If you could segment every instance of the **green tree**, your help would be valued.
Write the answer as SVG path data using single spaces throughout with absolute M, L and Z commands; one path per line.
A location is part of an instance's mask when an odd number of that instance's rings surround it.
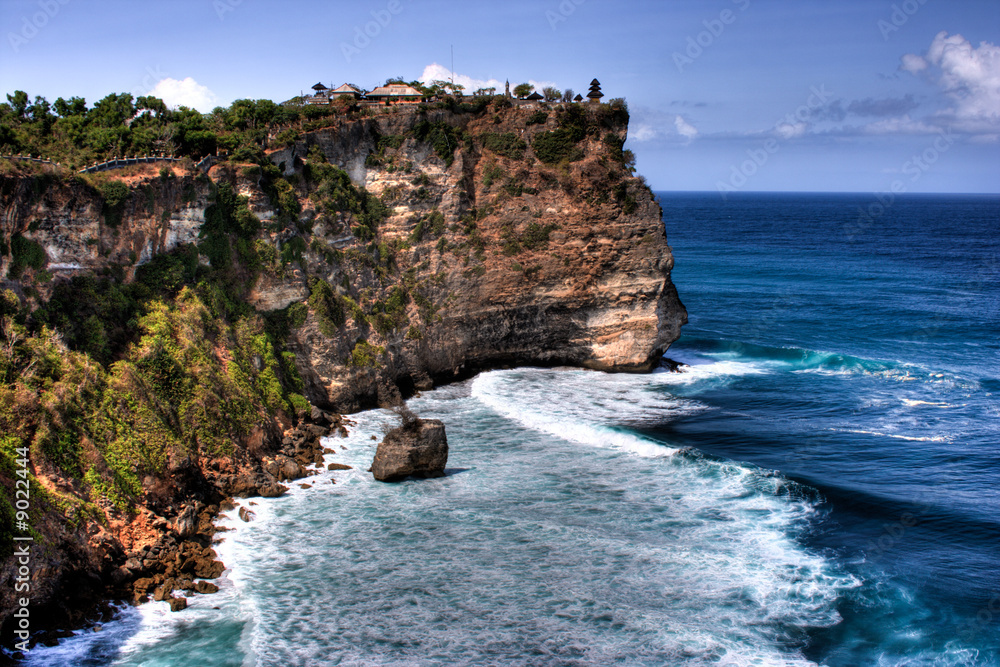
M 52 117 L 50 111 L 51 107 L 50 103 L 45 98 L 40 96 L 36 96 L 34 103 L 29 107 L 28 111 L 33 121 L 49 121 Z
M 575 97 L 575 93 L 573 89 L 569 88 L 563 92 L 562 97 L 562 102 L 572 102 L 574 97 Z
M 542 94 L 546 102 L 555 102 L 559 101 L 562 96 L 561 91 L 554 87 L 544 87 L 542 93 Z
M 158 117 L 165 115 L 169 111 L 165 103 L 162 99 L 151 96 L 139 96 L 136 101 L 136 108 L 140 110 L 150 110 Z
M 264 99 L 256 100 L 243 99 L 234 101 L 226 117 L 226 124 L 229 128 L 243 131 L 248 130 L 254 130 L 265 127 L 274 121 L 278 111 L 278 106 L 273 101 Z
M 529 83 L 523 83 L 518 85 L 514 87 L 513 93 L 518 99 L 523 99 L 530 95 L 534 90 L 534 86 Z
M 56 114 L 63 118 L 74 116 L 81 116 L 87 114 L 87 108 L 85 99 L 80 97 L 71 97 L 68 101 L 60 97 L 54 102 L 53 108 Z
M 13 111 L 17 118 L 24 118 L 27 108 L 28 108 L 29 98 L 26 92 L 20 90 L 16 90 L 13 96 L 7 93 L 7 99 L 11 106 Z
M 126 93 L 111 94 L 96 103 L 94 107 L 88 114 L 88 122 L 94 126 L 106 128 L 115 128 L 124 126 L 125 122 L 135 115 L 136 109 L 133 103 L 133 95 Z
M 181 154 L 198 158 L 215 153 L 217 146 L 217 135 L 209 129 L 204 116 L 195 110 L 182 107 L 174 116 L 174 130 L 172 139 Z

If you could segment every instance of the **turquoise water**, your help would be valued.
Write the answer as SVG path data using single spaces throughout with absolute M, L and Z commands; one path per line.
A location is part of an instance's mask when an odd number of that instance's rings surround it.
M 862 229 L 856 224 L 863 195 L 743 195 L 722 203 L 716 195 L 662 194 L 667 230 L 678 264 L 673 276 L 692 321 L 668 355 L 691 364 L 686 373 L 633 376 L 564 369 L 498 370 L 411 400 L 417 413 L 446 421 L 451 452 L 446 478 L 379 485 L 366 472 L 380 434 L 397 419 L 383 410 L 362 413 L 348 438 L 328 441 L 352 471 L 321 474 L 282 498 L 251 500 L 256 519 L 246 524 L 230 513 L 219 550 L 228 567 L 218 595 L 191 597 L 191 609 L 173 615 L 159 602 L 124 611 L 118 621 L 30 655 L 34 665 L 807 665 L 1000 665 L 1000 504 L 998 295 L 1000 284 L 1000 199 L 910 196 Z

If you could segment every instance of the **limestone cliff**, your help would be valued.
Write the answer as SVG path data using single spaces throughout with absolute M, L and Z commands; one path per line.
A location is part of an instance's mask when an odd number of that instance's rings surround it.
M 395 246 L 394 265 L 413 297 L 405 310 L 409 325 L 381 332 L 351 316 L 335 336 L 324 335 L 313 313 L 289 341 L 307 383 L 309 400 L 338 410 L 372 405 L 385 390 L 421 388 L 500 365 L 573 365 L 611 371 L 648 371 L 677 337 L 686 316 L 669 276 L 673 261 L 665 236 L 659 207 L 642 181 L 624 170 L 612 149 L 624 142 L 627 127 L 611 118 L 578 144 L 578 159 L 549 165 L 537 160 L 532 149 L 536 138 L 559 130 L 557 113 L 547 114 L 545 121 L 525 125 L 532 112 L 514 108 L 474 118 L 451 114 L 401 115 L 350 123 L 302 137 L 295 145 L 270 155 L 292 175 L 317 151 L 391 206 L 391 216 L 377 229 L 377 242 Z M 322 277 L 358 302 L 378 303 L 391 289 L 386 281 L 347 262 L 332 262 L 324 251 L 331 243 L 347 251 L 364 246 L 355 239 L 338 246 L 349 225 L 327 221 L 313 226 L 313 236 L 303 259 L 305 274 Z M 462 131 L 449 165 L 415 131 L 421 123 L 446 125 Z M 347 362 L 359 337 L 386 350 L 371 366 L 360 368 Z M 288 282 L 263 281 L 258 292 L 259 301 L 279 307 L 287 304 Z M 507 141 L 499 153 L 488 148 L 497 136 Z M 315 221 L 316 211 L 307 207 L 302 218 Z
M 202 529 L 197 540 L 182 535 L 180 518 L 235 494 L 276 493 L 288 467 L 317 459 L 315 432 L 307 449 L 286 430 L 309 419 L 309 405 L 340 412 L 396 403 L 409 394 L 489 368 L 518 365 L 572 365 L 607 371 L 648 372 L 677 337 L 687 316 L 669 276 L 673 263 L 658 205 L 623 150 L 628 116 L 623 106 L 597 104 L 525 109 L 500 100 L 475 110 L 426 108 L 346 115 L 324 127 L 302 132 L 251 162 L 222 162 L 203 174 L 192 164 L 132 167 L 91 177 L 30 165 L 0 165 L 0 257 L 3 371 L 0 417 L 12 430 L 3 447 L 30 446 L 32 483 L 53 498 L 39 524 L 38 558 L 47 564 L 32 575 L 37 607 L 57 601 L 80 573 L 92 574 L 88 589 L 140 598 L 180 576 L 150 554 L 194 562 L 211 537 Z M 139 312 L 123 310 L 121 293 L 107 287 L 102 308 L 77 308 L 101 286 L 80 277 L 100 274 L 105 281 L 142 285 L 129 296 L 147 299 Z M 70 360 L 42 379 L 32 358 L 54 353 Z M 129 423 L 149 430 L 141 445 L 129 445 Z M 26 329 L 9 326 L 12 299 Z M 11 613 L 11 599 L 0 593 L 0 621 Z M 73 524 L 59 525 L 62 508 L 72 508 Z M 2 468 L 0 484 L 12 490 L 12 471 Z M 126 313 L 120 322 L 101 321 L 102 313 Z M 35 313 L 37 338 L 24 343 Z M 40 403 L 30 395 L 36 385 L 45 390 Z M 4 577 L 12 571 L 12 559 L 4 557 Z
M 280 310 L 310 297 L 310 279 L 321 278 L 357 306 L 335 330 L 324 333 L 314 308 L 289 340 L 311 401 L 329 409 L 349 410 L 394 400 L 396 385 L 405 393 L 501 364 L 573 365 L 612 371 L 649 371 L 676 337 L 687 317 L 669 277 L 673 262 L 657 204 L 642 181 L 628 173 L 617 155 L 627 133 L 627 119 L 585 108 L 590 131 L 576 145 L 574 159 L 548 165 L 536 158 L 536 138 L 560 132 L 560 113 L 510 108 L 484 114 L 461 114 L 445 110 L 391 114 L 349 121 L 305 135 L 267 157 L 282 168 L 301 205 L 296 227 L 265 232 L 264 241 L 279 250 L 297 236 L 304 247 L 296 261 L 261 274 L 248 298 L 259 311 Z M 121 226 L 109 230 L 100 194 L 73 181 L 49 186 L 35 195 L 25 181 L 5 187 L 2 227 L 6 240 L 19 233 L 45 248 L 47 273 L 59 276 L 120 264 L 129 271 L 155 254 L 195 241 L 212 193 L 208 180 L 177 168 L 180 178 L 154 178 L 155 170 L 135 168 L 125 178 L 134 192 L 123 208 Z M 345 170 L 354 184 L 383 199 L 391 214 L 365 239 L 350 212 L 329 214 L 303 173 L 311 162 L 324 160 Z M 214 183 L 229 182 L 250 200 L 250 208 L 267 226 L 276 212 L 252 167 L 221 165 L 208 173 Z M 404 312 L 384 326 L 373 326 L 372 308 L 379 309 L 398 286 L 406 290 Z M 379 353 L 359 365 L 351 354 L 360 338 Z M 437 152 L 432 138 L 419 136 L 429 126 L 450 146 Z

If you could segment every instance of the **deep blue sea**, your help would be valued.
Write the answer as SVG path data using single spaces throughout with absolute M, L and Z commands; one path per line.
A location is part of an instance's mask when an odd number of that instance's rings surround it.
M 778 194 L 661 193 L 666 229 L 677 262 L 673 277 L 691 320 L 667 356 L 689 364 L 684 374 L 618 375 L 567 369 L 522 369 L 491 372 L 411 400 L 416 413 L 445 420 L 451 450 L 448 477 L 383 486 L 366 474 L 377 441 L 397 417 L 383 410 L 358 414 L 349 438 L 330 438 L 334 460 L 355 465 L 354 471 L 323 473 L 279 499 L 241 501 L 257 514 L 249 524 L 228 513 L 219 551 L 229 569 L 216 596 L 192 596 L 190 609 L 173 615 L 159 602 L 124 611 L 117 621 L 31 654 L 31 665 L 261 666 L 382 665 L 1000 665 L 1000 196 L 908 196 L 880 208 L 872 195 Z

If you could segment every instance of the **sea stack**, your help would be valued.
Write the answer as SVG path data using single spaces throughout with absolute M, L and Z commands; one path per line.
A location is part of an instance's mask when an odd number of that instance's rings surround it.
M 444 424 L 438 420 L 414 419 L 388 432 L 378 447 L 373 461 L 371 470 L 376 480 L 386 482 L 395 482 L 403 480 L 410 476 L 428 478 L 443 476 L 448 456 L 448 447 Z

